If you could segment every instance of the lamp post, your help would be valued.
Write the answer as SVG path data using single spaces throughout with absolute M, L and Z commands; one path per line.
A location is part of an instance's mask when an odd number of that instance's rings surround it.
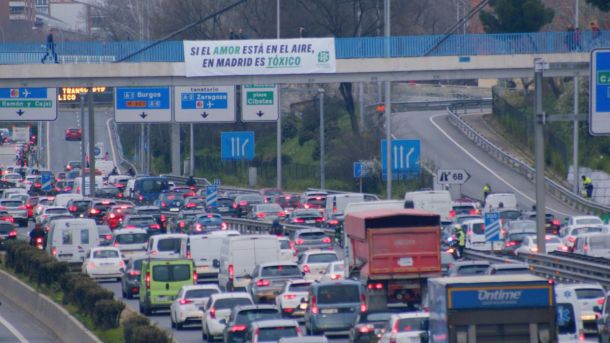
M 320 124 L 320 188 L 325 189 L 325 133 L 324 126 L 325 128 L 324 121 L 325 121 L 324 116 L 324 97 L 325 91 L 323 87 L 318 89 L 319 102 Z

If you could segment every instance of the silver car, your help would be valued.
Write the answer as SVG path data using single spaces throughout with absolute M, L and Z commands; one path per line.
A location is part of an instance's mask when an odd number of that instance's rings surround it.
M 360 282 L 349 280 L 339 280 L 341 281 L 324 282 L 316 283 L 311 286 L 309 292 L 306 312 L 304 317 L 306 330 L 309 335 L 318 335 L 328 332 L 339 332 L 347 334 L 354 324 L 359 314 L 367 311 L 367 306 L 365 298 L 364 288 Z
M 23 201 L 19 200 L 11 199 L 2 199 L 0 202 L 0 209 L 7 211 L 9 215 L 13 216 L 15 223 L 19 223 L 19 226 L 23 227 L 27 226 L 28 220 L 28 214 L 27 209 Z
M 302 279 L 303 275 L 296 263 L 286 262 L 274 262 L 257 265 L 252 274 L 252 279 L 250 283 L 247 287 L 248 292 L 251 294 L 255 302 L 259 302 L 261 299 L 265 299 L 269 301 L 275 301 L 276 296 L 283 291 L 285 283 L 289 280 Z

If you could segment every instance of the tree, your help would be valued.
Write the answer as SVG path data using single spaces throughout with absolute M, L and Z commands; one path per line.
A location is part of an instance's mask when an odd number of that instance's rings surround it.
M 610 11 L 610 0 L 587 0 L 588 3 L 593 5 L 600 9 L 602 11 L 606 12 Z
M 545 25 L 552 22 L 554 15 L 554 10 L 545 6 L 540 0 L 490 0 L 488 5 L 492 7 L 493 11 L 480 11 L 480 19 L 486 33 L 506 33 L 529 32 L 537 32 Z

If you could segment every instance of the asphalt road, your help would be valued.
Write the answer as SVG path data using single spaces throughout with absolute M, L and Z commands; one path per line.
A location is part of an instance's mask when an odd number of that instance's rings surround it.
M 15 165 L 15 161 L 16 151 L 15 147 L 12 145 L 4 145 L 0 146 L 0 166 L 3 167 L 14 165 Z
M 465 169 L 472 177 L 461 188 L 461 194 L 477 199 L 481 199 L 483 185 L 488 182 L 494 192 L 506 192 L 515 193 L 520 209 L 530 209 L 535 202 L 535 193 L 534 184 L 505 165 L 497 161 L 473 143 L 448 122 L 446 111 L 423 111 L 419 112 L 398 113 L 393 116 L 392 124 L 393 134 L 397 139 L 421 139 L 421 156 L 433 162 L 436 168 L 451 169 Z M 548 195 L 546 199 L 546 209 L 560 218 L 579 213 Z
M 2 304 L 0 307 L 0 342 L 19 342 L 23 343 L 28 342 L 34 343 L 41 342 L 58 342 L 59 338 L 48 328 L 37 320 L 27 312 L 20 308 L 18 303 L 18 299 L 9 299 L 3 295 L 0 290 L 0 300 Z

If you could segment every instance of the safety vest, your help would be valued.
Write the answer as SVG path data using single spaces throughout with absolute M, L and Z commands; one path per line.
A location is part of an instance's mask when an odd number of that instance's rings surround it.
M 465 246 L 465 236 L 464 232 L 460 230 L 459 235 L 458 233 L 459 245 L 461 246 Z
M 591 178 L 587 177 L 586 176 L 583 182 L 584 185 L 588 185 L 592 184 L 592 182 Z
M 488 185 L 484 185 L 483 190 L 483 192 L 490 192 L 490 187 Z

